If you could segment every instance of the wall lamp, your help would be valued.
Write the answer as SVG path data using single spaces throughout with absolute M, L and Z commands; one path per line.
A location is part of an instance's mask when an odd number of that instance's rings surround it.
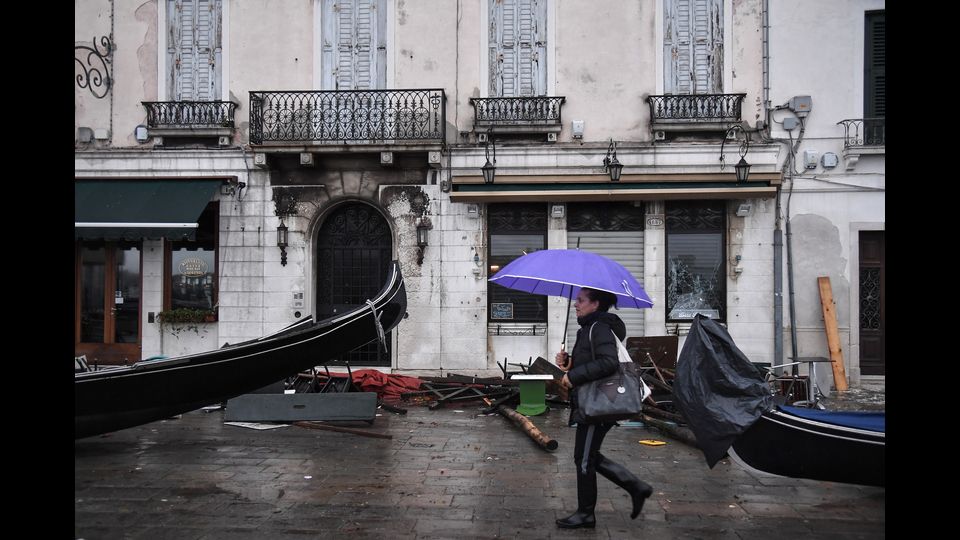
M 603 161 L 604 170 L 609 172 L 611 182 L 619 182 L 621 177 L 623 166 L 617 159 L 616 154 L 616 145 L 612 138 L 608 147 L 607 154 Z
M 287 262 L 287 258 L 286 249 L 288 245 L 288 228 L 281 219 L 280 225 L 277 228 L 277 245 L 281 252 L 281 265 L 285 266 Z
M 429 222 L 422 221 L 416 226 L 416 231 L 418 250 L 417 264 L 421 266 L 423 262 L 424 252 L 428 244 L 428 231 L 430 227 Z
M 721 151 L 720 158 L 722 171 L 725 165 L 723 151 L 726 140 L 731 138 L 735 138 L 738 132 L 743 133 L 743 140 L 740 145 L 739 151 L 740 159 L 738 163 L 734 166 L 737 182 L 742 183 L 747 181 L 751 165 L 744 159 L 749 150 L 749 134 L 738 124 L 727 129 L 724 139 L 721 145 Z
M 496 153 L 495 142 L 493 138 L 493 133 L 491 128 L 488 132 L 487 141 L 485 147 L 486 162 L 482 168 L 482 172 L 485 184 L 491 184 L 494 182 L 496 166 Z M 492 143 L 493 149 L 493 162 L 490 161 L 490 147 Z

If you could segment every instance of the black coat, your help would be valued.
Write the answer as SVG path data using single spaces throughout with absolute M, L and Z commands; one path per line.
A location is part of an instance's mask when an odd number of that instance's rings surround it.
M 619 369 L 618 347 L 613 337 L 621 341 L 626 337 L 626 328 L 622 320 L 613 313 L 598 311 L 577 319 L 580 326 L 572 353 L 573 364 L 567 375 L 574 387 L 570 392 L 571 411 L 570 416 L 570 424 L 584 422 L 579 414 L 576 387 L 585 383 L 612 375 Z M 591 352 L 590 329 L 595 323 L 592 333 L 593 345 L 593 352 Z

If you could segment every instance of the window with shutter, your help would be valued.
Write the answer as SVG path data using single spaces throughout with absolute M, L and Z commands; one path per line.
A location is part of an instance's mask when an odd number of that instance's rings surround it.
M 168 98 L 177 101 L 214 101 L 221 98 L 221 77 L 222 41 L 221 28 L 222 0 L 167 0 L 167 20 Z
M 880 118 L 885 117 L 885 11 L 866 12 L 865 58 L 865 90 L 864 117 L 869 118 Z
M 664 93 L 669 94 L 703 94 L 722 93 L 723 23 L 722 0 L 664 0 Z
M 386 81 L 386 0 L 324 0 L 323 7 L 321 37 L 321 65 L 323 90 L 356 90 L 384 88 Z
M 489 0 L 489 27 L 488 46 L 489 96 L 496 97 L 545 96 L 547 89 L 546 52 L 547 0 Z

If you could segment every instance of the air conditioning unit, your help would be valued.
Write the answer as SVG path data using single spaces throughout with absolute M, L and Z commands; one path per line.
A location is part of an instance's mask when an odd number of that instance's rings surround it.
M 267 167 L 267 155 L 262 153 L 254 153 L 254 164 L 255 166 L 264 168 Z
M 439 151 L 430 151 L 428 154 L 428 161 L 431 166 L 436 167 L 441 167 L 442 153 Z
M 557 133 L 552 132 L 547 134 L 547 142 L 557 142 L 558 138 Z
M 89 143 L 93 141 L 94 136 L 94 132 L 91 128 L 87 127 L 78 127 L 77 138 L 78 142 L 83 143 Z
M 218 145 L 222 147 L 229 146 L 231 142 L 231 137 L 229 136 L 219 136 L 218 139 Z
M 303 152 L 299 154 L 300 156 L 300 166 L 314 166 L 314 158 L 312 153 L 307 152 Z
M 662 141 L 666 140 L 666 138 L 665 131 L 659 130 L 655 131 L 654 132 L 654 140 L 657 141 Z

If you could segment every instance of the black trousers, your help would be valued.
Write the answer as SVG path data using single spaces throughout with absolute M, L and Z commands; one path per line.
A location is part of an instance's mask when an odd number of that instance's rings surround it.
M 607 459 L 599 451 L 605 436 L 614 423 L 587 424 L 577 423 L 574 456 L 577 475 L 578 512 L 593 513 L 597 499 L 597 465 Z

